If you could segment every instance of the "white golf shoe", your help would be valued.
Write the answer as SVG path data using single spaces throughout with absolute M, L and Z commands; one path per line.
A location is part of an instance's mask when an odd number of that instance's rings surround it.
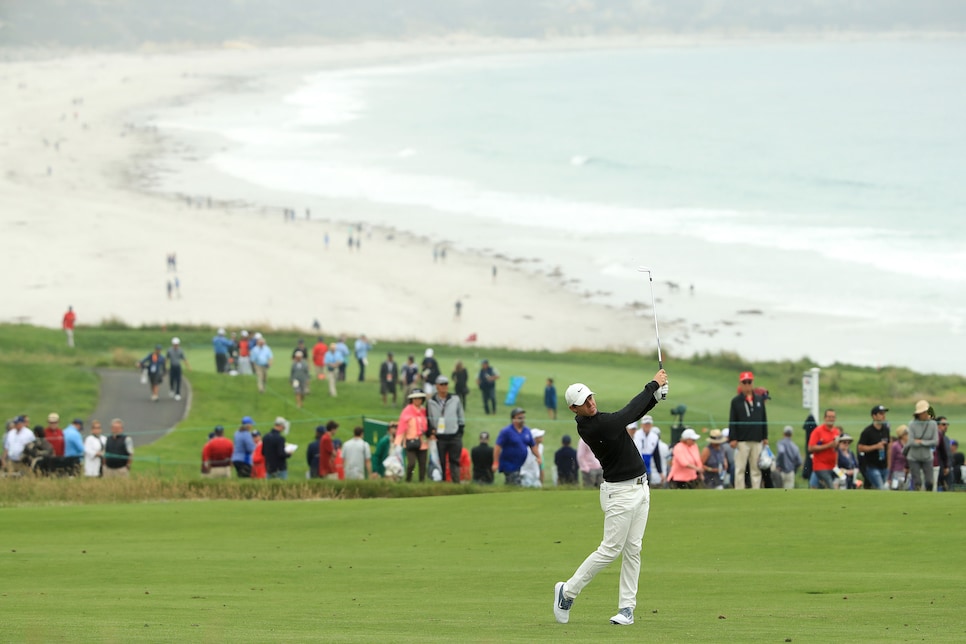
M 565 582 L 556 582 L 554 590 L 554 601 L 553 606 L 555 619 L 558 623 L 565 624 L 569 621 L 570 610 L 574 600 L 566 598 L 563 593 Z
M 610 619 L 610 623 L 616 625 L 630 625 L 634 624 L 634 619 L 633 610 L 630 608 L 621 608 L 617 614 Z

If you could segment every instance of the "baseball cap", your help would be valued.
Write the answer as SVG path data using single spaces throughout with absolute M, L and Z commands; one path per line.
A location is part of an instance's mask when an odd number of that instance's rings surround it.
M 280 416 L 279 416 L 275 418 L 275 420 L 274 424 L 276 425 L 280 425 L 284 426 L 287 422 L 285 418 Z
M 531 434 L 534 439 L 540 438 L 545 436 L 545 431 L 541 429 L 533 428 L 535 429 L 531 429 Z
M 214 433 L 218 435 L 223 434 L 225 428 L 221 425 L 216 425 L 214 428 Z
M 740 373 L 739 377 L 739 381 L 750 380 L 754 380 L 754 377 L 753 372 L 749 371 L 745 371 Z
M 853 437 L 846 433 L 840 436 L 839 439 L 840 442 L 851 442 L 853 441 Z
M 243 425 L 253 425 L 255 424 L 251 416 L 244 416 L 241 421 L 242 426 Z
M 685 440 L 689 439 L 697 441 L 701 437 L 693 429 L 689 428 L 684 430 L 681 436 L 681 440 Z
M 177 337 L 173 337 L 171 342 L 173 343 L 171 344 L 180 344 L 180 339 Z
M 55 423 L 59 422 L 60 419 L 59 414 L 53 412 L 49 414 L 47 419 L 49 423 Z
M 20 423 L 26 422 L 26 418 L 28 418 L 24 415 L 19 415 L 15 418 L 15 422 Z
M 443 384 L 449 384 L 449 379 L 445 376 L 443 375 L 439 375 L 436 380 L 436 384 L 438 385 Z
M 524 409 L 520 407 L 516 407 L 511 410 L 510 416 L 511 420 L 520 414 L 525 413 L 525 409 Z
M 219 328 L 217 331 L 217 335 L 225 335 L 225 329 L 223 328 Z
M 83 427 L 83 420 L 79 418 L 75 418 L 72 420 L 72 424 L 76 424 L 82 427 Z
M 566 402 L 568 407 L 575 405 L 579 406 L 583 404 L 589 396 L 594 395 L 594 392 L 590 390 L 590 388 L 581 383 L 574 383 L 567 388 L 565 395 Z
M 571 435 L 566 435 L 566 434 L 562 436 L 561 440 L 563 444 L 570 444 L 572 440 L 570 436 Z
M 489 440 L 490 436 L 488 432 L 484 431 L 479 433 L 479 437 L 480 441 Z
M 883 413 L 888 411 L 890 410 L 881 404 L 876 406 L 871 409 L 870 415 L 874 415 L 878 413 Z
M 643 424 L 647 423 L 652 424 L 654 423 L 654 418 L 650 415 L 645 415 L 640 419 L 640 423 Z
M 637 429 L 638 426 L 636 421 L 635 421 L 626 425 L 625 429 Z
M 792 435 L 794 430 L 792 426 L 787 424 L 784 428 L 783 433 L 785 435 Z

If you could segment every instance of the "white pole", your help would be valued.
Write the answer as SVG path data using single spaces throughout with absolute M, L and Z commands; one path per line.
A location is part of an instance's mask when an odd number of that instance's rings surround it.
M 821 420 L 819 413 L 820 408 L 819 401 L 819 395 L 820 391 L 819 384 L 819 376 L 820 368 L 814 367 L 810 370 L 812 375 L 811 379 L 813 390 L 811 412 L 817 423 Z
M 820 368 L 814 367 L 803 374 L 803 407 L 809 409 L 816 422 L 819 422 L 819 376 Z

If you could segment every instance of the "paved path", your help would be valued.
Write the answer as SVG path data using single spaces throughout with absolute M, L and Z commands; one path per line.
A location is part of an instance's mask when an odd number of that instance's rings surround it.
M 178 423 L 185 418 L 190 405 L 192 390 L 186 379 L 182 377 L 182 401 L 176 401 L 168 395 L 167 379 L 160 387 L 160 401 L 151 402 L 150 387 L 140 382 L 140 372 L 132 369 L 97 369 L 100 380 L 100 391 L 98 407 L 84 425 L 89 429 L 91 418 L 101 420 L 104 435 L 110 435 L 110 419 L 119 418 L 124 422 L 125 432 L 133 438 L 136 447 L 147 445 L 164 436 Z

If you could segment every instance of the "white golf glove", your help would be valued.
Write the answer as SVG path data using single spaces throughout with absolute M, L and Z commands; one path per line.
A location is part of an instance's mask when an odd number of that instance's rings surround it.
M 668 384 L 665 384 L 656 391 L 654 395 L 655 401 L 659 403 L 667 398 L 668 390 Z

